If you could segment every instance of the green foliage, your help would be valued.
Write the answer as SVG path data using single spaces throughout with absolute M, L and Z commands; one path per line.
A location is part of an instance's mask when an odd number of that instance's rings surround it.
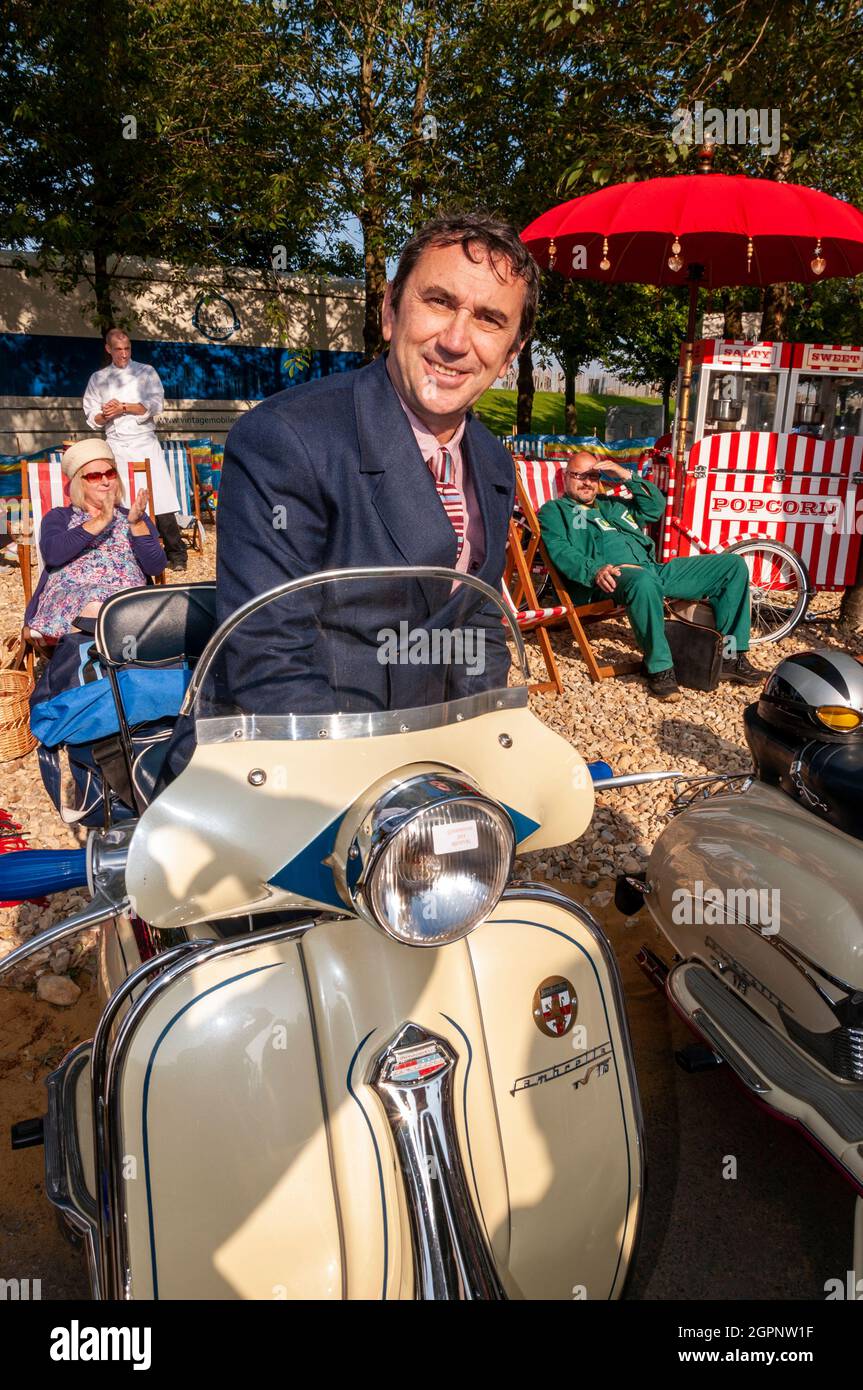
M 289 55 L 262 21 L 263 7 L 232 0 L 66 0 L 62 7 L 45 0 L 11 0 L 9 24 L 0 40 L 0 239 L 7 246 L 37 251 L 40 269 L 54 272 L 61 292 L 83 282 L 92 288 L 95 323 L 105 328 L 113 319 L 111 283 L 124 258 L 162 259 L 180 266 L 242 264 L 270 272 L 274 243 L 283 246 L 287 270 L 309 261 L 312 230 L 319 219 L 321 170 L 311 111 L 295 92 Z
M 638 385 L 662 384 L 668 388 L 676 380 L 681 342 L 685 339 L 688 310 L 688 292 L 685 288 L 658 290 L 643 285 L 615 286 L 608 298 L 608 321 L 612 332 L 598 355 L 608 370 Z
M 556 202 L 614 182 L 685 172 L 693 167 L 694 146 L 672 139 L 676 111 L 699 101 L 718 109 L 779 108 L 780 142 L 774 153 L 749 144 L 720 146 L 715 164 L 722 170 L 809 182 L 859 204 L 863 201 L 863 114 L 858 66 L 863 40 L 863 12 L 857 0 L 717 0 L 709 6 L 689 0 L 552 0 L 535 9 L 514 0 L 255 0 L 9 0 L 0 37 L 0 244 L 38 252 L 39 267 L 56 270 L 60 291 L 89 283 L 95 323 L 112 319 L 112 278 L 128 257 L 207 267 L 254 269 L 268 294 L 275 323 L 286 307 L 276 269 L 364 277 L 367 297 L 367 351 L 380 348 L 379 310 L 388 268 L 411 230 L 442 207 L 489 207 L 521 227 Z M 545 282 L 536 343 L 572 366 L 597 357 L 638 380 L 665 380 L 678 307 L 647 292 L 620 293 L 548 277 Z M 845 281 L 791 289 L 786 334 L 842 340 L 863 338 L 859 290 Z
M 815 285 L 792 285 L 786 337 L 795 341 L 863 344 L 863 276 L 851 281 L 831 280 Z

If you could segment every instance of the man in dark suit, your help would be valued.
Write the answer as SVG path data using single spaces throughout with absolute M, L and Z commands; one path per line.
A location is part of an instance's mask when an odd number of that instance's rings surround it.
M 291 388 L 264 401 L 236 423 L 227 440 L 218 511 L 218 617 L 221 622 L 247 601 L 293 578 L 346 567 L 443 566 L 473 575 L 499 590 L 515 489 L 511 456 L 469 410 L 485 390 L 506 372 L 532 329 L 538 292 L 538 269 L 513 229 L 484 215 L 442 217 L 423 228 L 407 245 L 386 295 L 382 324 L 390 351 L 367 367 Z M 397 582 L 354 580 L 316 588 L 270 604 L 242 623 L 231 639 L 222 674 L 234 703 L 251 712 L 372 710 L 453 698 L 504 684 L 509 661 L 499 612 L 476 591 L 441 580 L 401 580 Z M 453 659 L 444 691 L 439 670 L 433 675 L 402 655 L 395 663 L 382 657 L 382 634 L 466 626 L 483 637 L 483 663 Z

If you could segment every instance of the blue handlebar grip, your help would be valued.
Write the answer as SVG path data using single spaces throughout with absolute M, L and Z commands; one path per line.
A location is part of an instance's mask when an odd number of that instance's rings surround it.
M 605 761 L 598 760 L 592 762 L 587 765 L 591 778 L 594 782 L 602 781 L 613 776 L 613 771 L 611 766 Z
M 36 898 L 87 885 L 86 849 L 70 850 L 25 850 L 9 852 L 0 856 L 0 901 Z

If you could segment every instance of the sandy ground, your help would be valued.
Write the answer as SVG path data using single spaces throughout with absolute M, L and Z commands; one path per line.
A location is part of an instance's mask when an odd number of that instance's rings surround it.
M 586 904 L 605 926 L 621 965 L 644 1110 L 648 1160 L 648 1187 L 640 1249 L 628 1290 L 631 1298 L 821 1298 L 827 1278 L 843 1278 L 851 1262 L 852 1195 L 840 1178 L 797 1135 L 752 1106 L 726 1069 L 689 1076 L 674 1062 L 674 1052 L 691 1038 L 634 962 L 635 951 L 651 935 L 645 913 L 624 921 L 610 902 L 615 873 L 641 868 L 663 824 L 672 793 L 667 786 L 607 793 L 599 798 L 593 824 L 578 843 L 526 857 L 519 867 L 531 878 L 548 879 Z M 91 1037 L 99 1011 L 92 979 L 92 950 L 84 943 L 59 963 L 83 991 L 74 1007 L 61 1009 L 33 997 L 34 971 L 20 971 L 15 988 L 0 988 L 0 1277 L 41 1278 L 44 1298 L 87 1296 L 83 1259 L 62 1240 L 43 1192 L 43 1149 L 10 1152 L 7 1126 L 44 1111 L 44 1077 L 76 1042 Z M 740 716 L 752 693 L 725 684 L 713 696 L 688 692 L 682 703 L 666 707 L 650 700 L 636 676 L 594 686 L 564 635 L 554 636 L 566 680 L 566 695 L 533 697 L 535 713 L 574 742 L 587 759 L 605 757 L 617 771 L 673 767 L 692 774 L 745 770 L 749 765 Z M 34 847 L 77 845 L 84 838 L 62 825 L 43 791 L 35 754 L 0 768 L 0 802 L 20 820 Z M 0 952 L 73 911 L 81 895 L 63 894 L 47 905 L 0 910 Z M 827 645 L 863 652 L 863 636 L 842 633 L 833 622 L 801 628 L 781 645 L 757 649 L 752 656 L 765 669 L 791 651 Z M 21 593 L 18 570 L 0 570 L 0 636 L 20 623 Z M 192 555 L 188 579 L 211 577 L 214 553 L 211 540 L 203 557 Z M 607 627 L 599 649 L 620 650 L 613 628 Z M 818 604 L 827 616 L 837 614 L 838 599 L 826 595 Z M 529 659 L 535 677 L 542 673 L 537 647 L 529 640 Z M 737 1159 L 737 1178 L 722 1177 L 728 1155 Z
M 84 987 L 81 997 L 73 1007 L 60 1009 L 23 992 L 0 988 L 0 1278 L 40 1279 L 42 1299 L 72 1299 L 89 1297 L 89 1287 L 83 1255 L 72 1248 L 59 1231 L 54 1209 L 44 1196 L 44 1150 L 41 1146 L 13 1152 L 9 1146 L 9 1128 L 15 1122 L 43 1114 L 46 1108 L 45 1079 L 68 1051 L 80 1041 L 92 1037 L 99 1017 L 98 996 L 87 973 L 79 972 L 75 979 Z

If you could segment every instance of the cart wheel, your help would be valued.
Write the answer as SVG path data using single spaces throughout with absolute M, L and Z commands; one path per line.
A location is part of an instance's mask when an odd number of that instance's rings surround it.
M 806 567 L 795 550 L 779 542 L 754 537 L 739 542 L 729 548 L 731 553 L 741 554 L 746 561 L 750 576 L 751 616 L 751 644 L 775 642 L 788 635 L 803 618 L 811 595 L 810 579 Z
M 552 602 L 551 598 L 546 598 L 555 592 L 550 574 L 537 556 L 532 567 L 532 577 L 538 603 L 540 607 Z M 525 526 L 520 526 L 519 531 L 520 544 L 523 550 L 527 549 L 531 539 L 530 534 Z
M 540 607 L 547 606 L 557 602 L 556 592 L 549 572 L 543 568 L 533 574 L 535 590 Z

